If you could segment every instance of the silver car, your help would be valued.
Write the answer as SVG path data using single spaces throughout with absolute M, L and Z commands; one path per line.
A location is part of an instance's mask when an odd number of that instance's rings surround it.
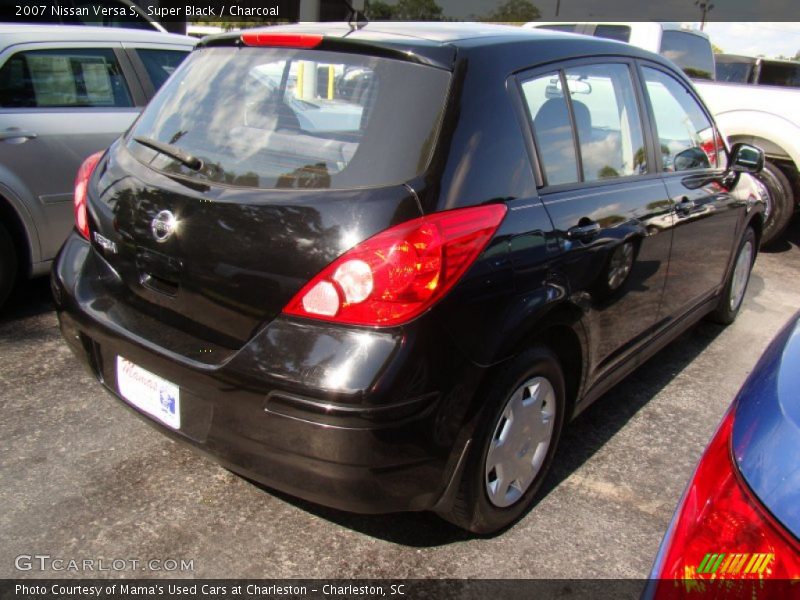
M 197 40 L 188 37 L 149 31 L 102 27 L 0 24 L 0 307 L 19 278 L 45 274 L 73 224 L 73 184 L 78 167 L 87 156 L 106 147 L 127 129 L 151 97 L 192 49 Z

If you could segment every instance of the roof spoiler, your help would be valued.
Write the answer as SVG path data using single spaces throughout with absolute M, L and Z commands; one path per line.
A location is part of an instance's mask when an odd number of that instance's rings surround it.
M 452 45 L 446 44 L 414 43 L 406 40 L 384 39 L 377 37 L 370 39 L 324 34 L 313 32 L 272 31 L 267 28 L 225 33 L 203 38 L 196 47 L 197 49 L 223 46 L 304 49 L 365 55 L 421 64 L 450 71 L 454 65 L 456 50 Z

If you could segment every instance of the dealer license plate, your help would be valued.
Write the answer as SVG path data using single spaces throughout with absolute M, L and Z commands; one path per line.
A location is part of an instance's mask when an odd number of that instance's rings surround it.
M 117 356 L 117 383 L 120 395 L 133 405 L 161 422 L 174 429 L 180 429 L 180 395 L 178 386 L 136 365 L 123 357 Z

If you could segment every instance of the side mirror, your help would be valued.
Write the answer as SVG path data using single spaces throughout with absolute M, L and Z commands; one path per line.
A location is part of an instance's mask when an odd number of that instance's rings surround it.
M 710 168 L 711 165 L 707 154 L 701 148 L 691 147 L 675 155 L 673 162 L 673 169 L 678 172 L 695 169 L 703 169 Z
M 764 152 L 760 148 L 744 143 L 735 143 L 731 149 L 728 165 L 728 170 L 735 173 L 745 173 L 756 174 L 761 172 L 764 166 Z

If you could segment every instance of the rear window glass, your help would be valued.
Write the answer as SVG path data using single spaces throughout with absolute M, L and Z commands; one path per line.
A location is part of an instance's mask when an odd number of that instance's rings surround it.
M 537 28 L 555 31 L 565 32 L 572 33 L 576 32 L 578 28 L 578 24 L 557 24 L 553 25 L 545 25 L 537 26 Z
M 791 87 L 800 87 L 800 64 L 795 64 L 767 61 L 763 61 L 760 69 L 759 80 L 759 84 Z
M 382 58 L 321 51 L 254 48 L 213 48 L 196 51 L 167 82 L 143 114 L 128 140 L 130 151 L 154 168 L 209 182 L 245 187 L 270 188 L 355 188 L 403 183 L 425 170 L 434 144 L 451 74 L 435 68 Z M 135 142 L 133 137 L 144 137 L 171 145 L 202 160 L 203 166 L 194 171 L 174 159 Z
M 631 29 L 629 26 L 613 25 L 597 25 L 594 32 L 594 37 L 609 39 L 628 43 L 630 39 Z
M 754 64 L 747 62 L 724 62 L 718 61 L 716 64 L 716 79 L 723 82 L 742 83 L 749 83 L 751 78 L 751 74 Z
M 663 32 L 661 47 L 661 54 L 672 61 L 682 69 L 689 77 L 701 79 L 714 79 L 714 60 L 712 50 L 708 39 L 696 34 L 682 31 L 667 30 Z

